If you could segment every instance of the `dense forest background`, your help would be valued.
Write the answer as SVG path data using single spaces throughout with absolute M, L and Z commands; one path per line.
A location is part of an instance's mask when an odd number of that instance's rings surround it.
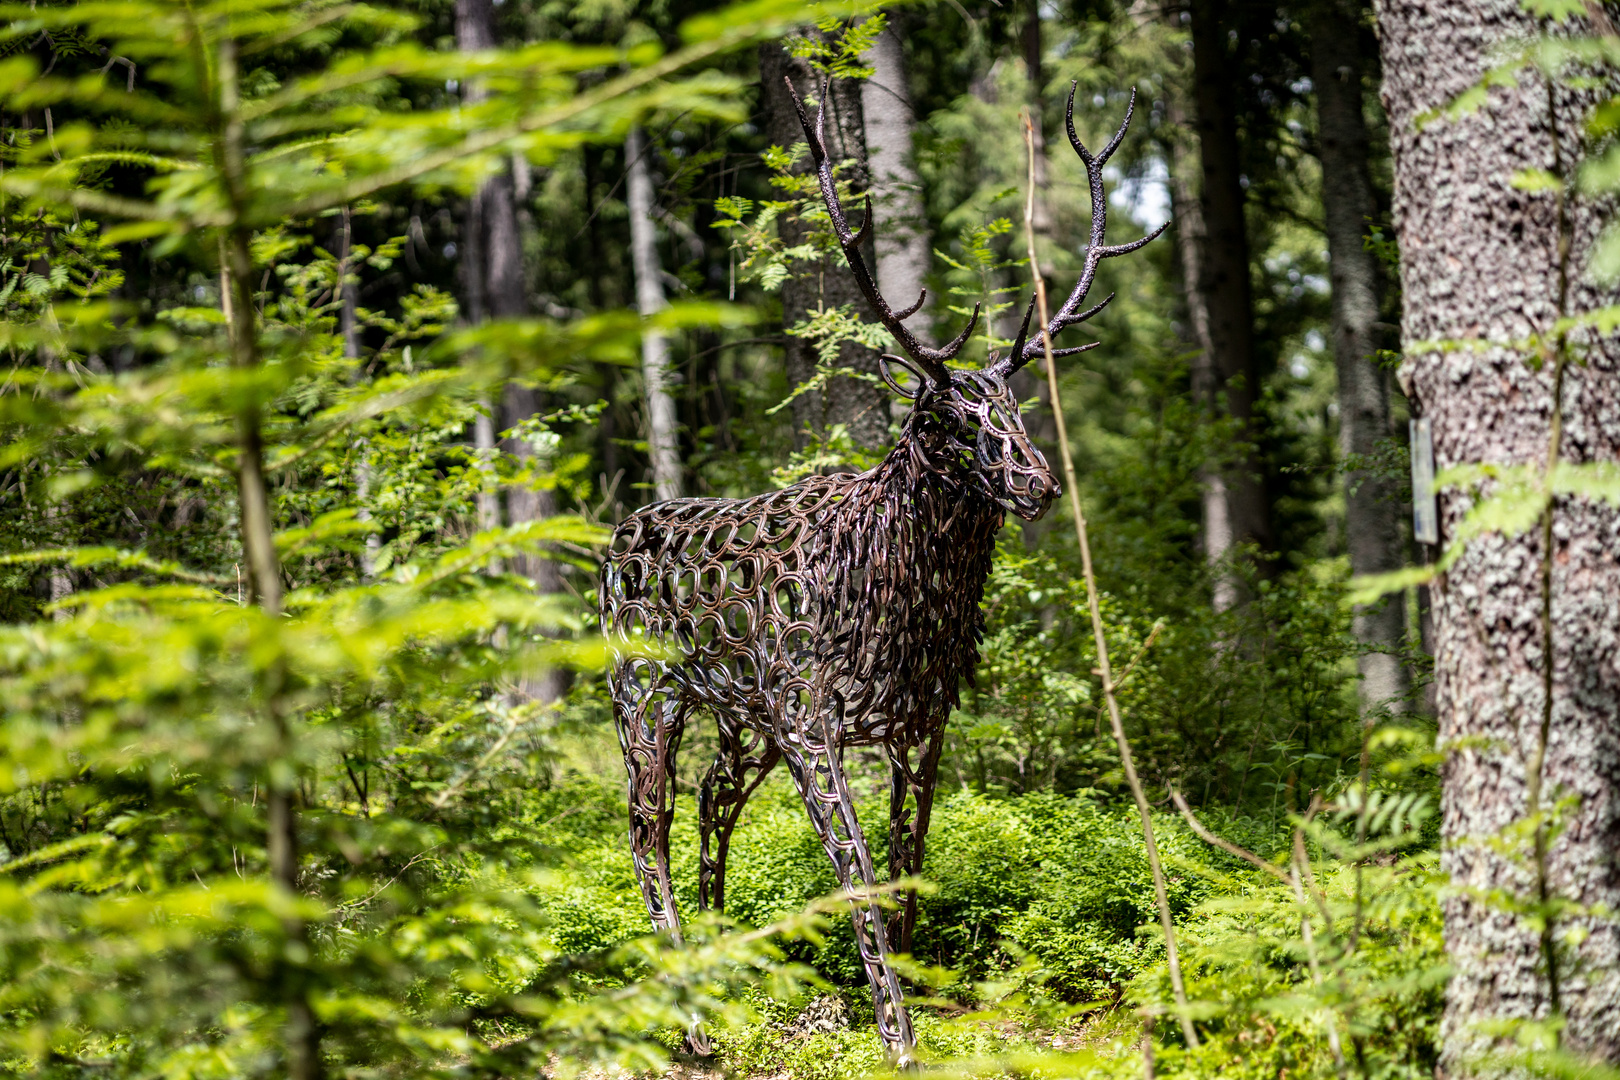
M 1612 870 L 1614 575 L 1613 311 L 1614 21 L 1603 3 L 1496 4 L 1479 33 L 1420 4 L 966 0 L 905 6 L 453 0 L 387 3 L 86 0 L 6 6 L 0 60 L 0 307 L 4 310 L 0 469 L 0 1064 L 39 1076 L 510 1076 L 616 1065 L 659 1070 L 703 1019 L 726 1071 L 805 1077 L 860 1075 L 885 1068 L 837 881 L 786 777 L 767 780 L 732 837 L 725 917 L 691 918 L 685 943 L 651 938 L 625 841 L 624 777 L 595 629 L 596 577 L 609 527 L 655 498 L 745 496 L 882 459 L 905 412 L 877 375 L 887 338 L 855 289 L 826 222 L 783 76 L 814 97 L 824 76 L 840 180 L 877 206 L 871 261 L 897 308 L 928 290 L 912 329 L 938 343 L 979 303 L 988 314 L 961 356 L 972 367 L 1012 343 L 1036 272 L 1065 296 L 1083 261 L 1094 207 L 1067 131 L 1096 148 L 1135 110 L 1107 173 L 1110 244 L 1165 234 L 1099 271 L 1091 351 L 1058 360 L 1058 380 L 1128 743 L 1154 813 L 1140 820 L 1108 721 L 1079 548 L 1067 506 L 1002 531 L 986 593 L 983 659 L 948 729 L 911 963 L 924 1067 L 969 1074 L 1426 1076 L 1500 1067 L 1597 1076 L 1618 1056 L 1610 894 L 1569 883 Z M 1525 307 L 1514 273 L 1558 280 L 1557 301 L 1517 330 L 1420 321 L 1440 296 L 1432 250 L 1412 301 L 1409 229 L 1437 131 L 1503 124 L 1541 103 L 1503 162 L 1468 176 L 1506 216 L 1495 306 Z M 1489 338 L 1539 450 L 1456 452 L 1439 364 L 1468 362 Z M 1467 703 L 1492 662 L 1521 673 L 1499 707 L 1527 746 L 1497 802 L 1472 818 L 1456 755 L 1495 753 Z M 673 862 L 684 911 L 697 909 L 696 791 L 716 738 L 700 719 L 679 756 Z M 1478 538 L 1528 582 L 1515 607 L 1469 623 L 1468 597 L 1505 588 L 1463 550 Z M 1553 579 L 1556 508 L 1578 506 L 1597 576 Z M 851 751 L 852 785 L 879 848 L 890 776 L 881 752 Z M 1015 383 L 1029 432 L 1057 465 L 1051 394 L 1036 364 Z M 1492 959 L 1458 959 L 1475 923 L 1494 926 L 1518 973 L 1481 997 Z M 1142 826 L 1156 831 L 1180 958 L 1169 964 Z M 1486 882 L 1441 859 L 1468 830 L 1508 869 Z M 1579 645 L 1561 676 L 1587 713 L 1554 711 L 1553 626 Z M 1430 506 L 1435 453 L 1447 488 L 1441 532 L 1414 537 L 1410 505 Z

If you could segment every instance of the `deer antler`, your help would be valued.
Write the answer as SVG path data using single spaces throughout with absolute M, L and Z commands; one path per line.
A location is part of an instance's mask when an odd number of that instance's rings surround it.
M 895 312 L 881 294 L 860 252 L 860 247 L 870 233 L 874 220 L 871 197 L 867 194 L 864 219 L 859 232 L 852 231 L 838 196 L 824 139 L 825 109 L 831 80 L 823 81 L 814 126 L 810 121 L 789 77 L 783 77 L 801 122 L 816 170 L 822 195 L 838 241 L 862 293 L 878 314 L 880 319 L 904 350 L 934 382 L 942 384 L 949 381 L 949 372 L 944 363 L 955 357 L 975 329 L 981 309 L 976 305 L 969 323 L 956 338 L 941 349 L 924 345 L 902 324 L 920 309 L 927 296 L 925 288 L 914 305 L 900 312 Z
M 1155 239 L 1168 227 L 1168 221 L 1140 240 L 1109 247 L 1103 243 L 1106 229 L 1107 202 L 1103 184 L 1103 167 L 1121 143 L 1132 119 L 1136 93 L 1133 87 L 1123 122 L 1101 152 L 1093 157 L 1076 134 L 1072 115 L 1078 80 L 1072 82 L 1065 115 L 1066 128 L 1069 141 L 1084 164 L 1088 173 L 1092 210 L 1090 241 L 1085 251 L 1082 273 L 1075 287 L 1063 305 L 1052 317 L 1046 328 L 1047 335 L 1053 339 L 1065 328 L 1088 320 L 1108 305 L 1114 297 L 1112 293 L 1097 304 L 1082 312 L 1077 310 L 1088 294 L 1102 259 L 1131 253 Z M 1027 333 L 1030 317 L 1028 311 L 1013 350 L 1000 362 L 1005 374 L 1015 371 L 1044 351 L 1038 334 L 1030 340 Z M 1054 350 L 1053 357 L 1072 355 L 1089 350 L 1100 343 L 1094 342 L 1083 346 Z

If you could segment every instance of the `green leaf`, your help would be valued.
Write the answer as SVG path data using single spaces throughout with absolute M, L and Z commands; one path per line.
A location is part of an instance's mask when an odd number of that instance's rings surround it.
M 1518 72 L 1531 62 L 1528 50 L 1522 50 L 1505 61 L 1488 68 L 1478 81 L 1453 97 L 1449 102 L 1420 114 L 1415 121 L 1415 126 L 1419 131 L 1440 118 L 1455 121 L 1478 111 L 1488 99 L 1492 88 L 1515 88 L 1519 86 Z
M 1518 190 L 1529 192 L 1554 191 L 1562 190 L 1564 185 L 1560 178 L 1548 171 L 1541 169 L 1526 169 L 1515 173 L 1511 181 L 1511 186 Z
M 1550 19 L 1556 22 L 1567 22 L 1583 18 L 1588 14 L 1586 0 L 1521 0 L 1523 10 L 1535 17 Z
M 1374 603 L 1388 595 L 1431 582 L 1441 569 L 1440 564 L 1427 564 L 1378 574 L 1357 576 L 1350 581 L 1344 602 L 1348 606 L 1360 606 Z
M 1578 463 L 1560 462 L 1553 477 L 1553 491 L 1559 494 L 1577 495 L 1596 500 L 1605 501 L 1620 508 L 1620 462 L 1600 462 Z

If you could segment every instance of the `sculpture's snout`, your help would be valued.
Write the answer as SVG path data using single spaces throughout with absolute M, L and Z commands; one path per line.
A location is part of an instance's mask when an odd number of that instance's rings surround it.
M 1032 472 L 1022 478 L 1023 482 L 1013 497 L 1003 500 L 1003 505 L 1025 520 L 1033 522 L 1042 518 L 1052 503 L 1061 493 L 1061 485 L 1055 476 L 1045 469 Z
M 1061 492 L 1061 486 L 1054 475 L 1049 474 L 1039 474 L 1032 478 L 1030 486 L 1030 493 L 1031 497 L 1042 504 L 1042 512 Z

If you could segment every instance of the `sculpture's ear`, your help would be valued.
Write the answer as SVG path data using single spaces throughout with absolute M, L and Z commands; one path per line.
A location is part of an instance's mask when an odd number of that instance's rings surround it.
M 881 377 L 893 392 L 905 400 L 915 400 L 927 380 L 925 375 L 903 357 L 890 354 L 883 354 L 878 358 Z M 898 383 L 889 367 L 890 363 L 898 364 L 908 372 L 916 384 L 915 388 L 909 390 Z

